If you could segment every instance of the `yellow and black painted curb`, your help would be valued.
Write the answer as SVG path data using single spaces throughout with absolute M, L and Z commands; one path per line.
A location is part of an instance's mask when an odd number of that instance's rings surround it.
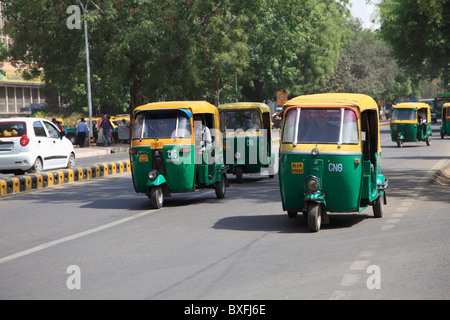
M 14 177 L 0 179 L 0 196 L 3 195 L 17 193 L 34 189 L 38 189 L 51 186 L 67 183 L 85 180 L 131 171 L 131 165 L 129 160 L 123 160 L 125 161 L 120 161 L 96 164 L 85 167 L 79 167 L 39 173 L 30 174 Z

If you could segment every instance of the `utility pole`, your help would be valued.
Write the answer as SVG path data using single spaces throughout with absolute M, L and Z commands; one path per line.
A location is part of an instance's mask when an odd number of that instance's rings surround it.
M 86 50 L 86 54 L 87 76 L 87 94 L 88 98 L 89 118 L 89 148 L 91 145 L 91 135 L 93 135 L 92 110 L 92 104 L 91 89 L 90 68 L 89 50 L 88 39 L 88 30 L 86 17 L 86 13 L 89 0 L 87 0 L 86 4 L 84 7 L 83 5 L 81 1 L 82 0 L 78 0 L 79 4 L 83 11 L 84 19 L 85 42 Z

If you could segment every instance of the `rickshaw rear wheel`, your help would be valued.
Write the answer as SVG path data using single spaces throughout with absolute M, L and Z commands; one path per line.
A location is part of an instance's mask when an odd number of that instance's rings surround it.
M 226 191 L 226 186 L 225 177 L 223 174 L 222 177 L 220 181 L 216 183 L 215 188 L 216 197 L 219 199 L 223 199 L 225 197 Z
M 444 139 L 445 134 L 442 132 L 440 133 L 441 139 Z
M 240 184 L 243 183 L 243 170 L 242 166 L 238 166 L 235 168 L 236 182 Z
M 308 226 L 309 230 L 313 232 L 317 232 L 320 230 L 321 224 L 321 207 L 320 203 L 310 202 L 308 206 Z
M 384 210 L 382 195 L 378 195 L 380 196 L 376 199 L 374 204 L 373 205 L 373 209 L 374 217 L 376 218 L 380 218 L 383 216 Z
M 287 211 L 288 217 L 291 218 L 296 218 L 298 213 L 297 211 Z
M 152 187 L 150 191 L 150 198 L 152 207 L 156 209 L 160 209 L 163 205 L 163 195 L 162 191 L 160 187 Z

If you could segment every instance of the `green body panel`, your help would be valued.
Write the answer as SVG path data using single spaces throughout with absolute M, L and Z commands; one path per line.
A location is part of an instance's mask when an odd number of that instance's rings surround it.
M 370 177 L 364 182 L 362 178 L 363 164 L 361 155 L 320 155 L 315 158 L 310 154 L 280 154 L 279 180 L 282 200 L 284 210 L 291 211 L 300 211 L 306 208 L 305 199 L 309 199 L 325 203 L 327 211 L 344 212 L 359 211 L 361 195 L 364 189 L 367 197 L 372 194 L 371 179 Z M 323 200 L 317 194 L 311 195 L 305 194 L 304 187 L 304 180 L 308 175 L 313 175 L 320 179 L 321 185 L 318 189 L 323 191 Z M 303 173 L 292 173 L 292 163 L 303 163 Z M 359 159 L 361 163 L 355 165 L 355 159 Z M 370 161 L 369 163 L 369 174 L 370 172 Z
M 271 149 L 269 145 L 271 142 L 267 137 L 261 136 L 231 136 L 223 138 L 224 145 L 228 144 L 229 148 L 224 148 L 224 158 L 225 164 L 229 165 L 231 172 L 234 172 L 234 166 L 243 166 L 243 173 L 256 173 L 260 172 L 262 167 L 269 167 L 273 162 L 273 160 L 269 153 Z M 236 159 L 235 155 L 238 151 L 241 155 L 241 159 Z
M 447 121 L 444 119 L 443 118 L 441 126 L 440 131 L 445 134 L 450 135 L 450 121 Z
M 167 183 L 168 190 L 171 192 L 185 192 L 194 190 L 194 177 L 195 173 L 194 154 L 194 146 L 178 146 L 164 146 L 163 151 L 163 156 L 165 165 L 166 173 L 164 177 Z M 136 147 L 137 151 L 136 155 L 130 155 L 131 168 L 134 187 L 137 193 L 138 192 L 146 193 L 150 186 L 162 184 L 158 179 L 151 181 L 148 176 L 148 172 L 152 169 L 152 150 L 147 147 Z M 148 162 L 139 162 L 139 154 L 144 154 L 148 153 Z M 180 148 L 188 148 L 192 151 L 184 155 L 180 154 Z
M 432 134 L 431 123 L 427 123 L 426 125 L 421 125 L 410 123 L 391 123 L 390 128 L 391 138 L 395 143 L 398 139 L 399 134 L 401 134 L 401 139 L 405 142 L 412 142 L 423 141 L 428 138 Z

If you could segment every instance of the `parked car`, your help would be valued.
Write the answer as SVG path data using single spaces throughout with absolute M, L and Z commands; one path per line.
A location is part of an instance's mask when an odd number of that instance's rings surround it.
M 22 174 L 25 172 L 40 172 L 44 170 L 63 168 L 71 168 L 75 167 L 76 160 L 73 145 L 55 125 L 49 120 L 37 118 L 8 118 L 4 119 L 0 119 L 0 173 L 7 173 Z

